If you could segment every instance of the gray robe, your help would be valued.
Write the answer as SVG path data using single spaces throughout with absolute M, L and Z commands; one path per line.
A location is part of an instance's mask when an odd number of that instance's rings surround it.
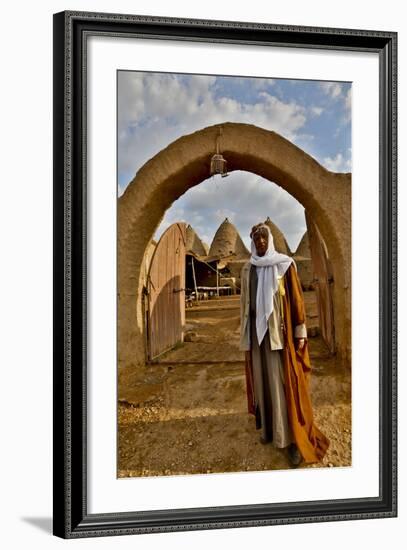
M 287 409 L 284 388 L 284 371 L 281 350 L 284 344 L 281 328 L 281 305 L 278 290 L 274 296 L 272 322 L 259 347 L 256 329 L 256 315 L 257 273 L 256 267 L 252 265 L 250 269 L 249 285 L 250 299 L 250 339 L 252 358 L 256 415 L 256 428 L 261 429 L 261 437 L 263 441 L 272 441 L 275 447 L 284 448 L 294 441 L 288 421 Z

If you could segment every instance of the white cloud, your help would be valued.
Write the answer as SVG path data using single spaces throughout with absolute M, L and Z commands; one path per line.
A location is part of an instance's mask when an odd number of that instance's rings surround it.
M 347 124 L 351 119 L 351 108 L 352 88 L 347 85 L 335 82 L 321 82 L 319 85 L 322 90 L 334 101 L 339 101 L 343 102 L 344 114 L 341 121 L 342 124 Z
M 231 210 L 227 208 L 221 208 L 214 211 L 214 218 L 220 223 L 218 224 L 222 223 L 228 217 L 229 221 L 236 220 L 239 215 L 239 213 L 235 211 Z
M 161 234 L 164 222 L 182 221 L 177 215 L 182 212 L 184 221 L 192 225 L 201 239 L 210 244 L 218 227 L 226 217 L 236 226 L 246 246 L 250 245 L 249 233 L 251 228 L 254 224 L 265 220 L 268 216 L 281 230 L 285 236 L 291 249 L 295 250 L 306 228 L 305 222 L 304 209 L 294 198 L 279 186 L 254 174 L 241 171 L 235 171 L 230 174 L 228 178 L 211 178 L 192 188 L 176 201 L 167 212 L 163 222 L 158 229 L 155 238 Z M 200 218 L 198 224 L 196 220 L 197 213 Z
M 251 102 L 254 90 L 258 100 L 253 103 L 238 100 L 246 94 L 247 78 L 233 78 L 234 90 L 233 98 L 219 92 L 223 89 L 221 81 L 212 76 L 182 76 L 170 74 L 119 72 L 119 101 L 118 124 L 119 168 L 123 192 L 126 185 L 144 163 L 176 139 L 206 127 L 227 121 L 248 123 L 277 132 L 298 145 L 310 150 L 315 158 L 319 159 L 323 156 L 318 154 L 318 144 L 314 142 L 314 131 L 306 128 L 307 119 L 312 119 L 313 126 L 317 123 L 316 119 L 331 107 L 345 109 L 343 122 L 347 116 L 350 121 L 351 90 L 341 83 L 327 82 L 317 84 L 327 97 L 321 97 L 321 93 L 305 107 L 294 100 L 283 100 L 276 97 L 270 89 L 271 79 L 250 79 Z M 176 221 L 191 223 L 201 238 L 209 244 L 221 222 L 227 217 L 236 225 L 246 245 L 250 243 L 249 234 L 251 226 L 269 216 L 283 232 L 291 249 L 295 250 L 306 228 L 303 206 L 280 187 L 253 174 L 235 171 L 226 178 L 211 178 L 194 187 L 177 200 L 166 213 L 155 237 L 159 237 L 163 230 Z M 351 171 L 350 153 L 336 153 L 338 149 L 327 149 L 328 156 L 318 161 L 332 172 Z
M 329 157 L 325 157 L 321 163 L 329 170 L 335 172 L 351 172 L 351 158 L 346 159 L 340 152 L 333 158 Z
M 118 126 L 119 148 L 119 172 L 127 175 L 129 182 L 142 165 L 170 143 L 183 135 L 191 133 L 205 127 L 227 121 L 248 123 L 278 132 L 288 139 L 295 140 L 299 132 L 306 122 L 306 109 L 294 102 L 285 103 L 267 92 L 261 91 L 266 82 L 271 83 L 267 79 L 262 82 L 252 79 L 260 90 L 258 102 L 253 104 L 241 102 L 227 97 L 216 97 L 215 89 L 216 78 L 207 76 L 190 76 L 183 78 L 174 75 L 149 73 L 119 72 L 119 107 Z
M 352 93 L 351 95 L 352 89 L 353 88 L 349 88 L 346 94 L 345 99 L 345 105 L 347 109 L 350 109 L 351 107 Z
M 311 114 L 315 116 L 319 116 L 323 113 L 324 109 L 322 107 L 314 106 L 310 108 L 310 110 Z
M 345 96 L 345 110 L 344 121 L 342 121 L 346 124 L 351 120 L 351 116 L 352 96 L 352 88 L 349 88 Z
M 342 94 L 342 87 L 340 83 L 334 82 L 321 82 L 320 85 L 321 89 L 328 95 L 333 98 L 337 98 L 341 96 Z
M 274 79 L 260 78 L 254 78 L 252 82 L 252 84 L 255 89 L 262 90 L 271 86 L 274 86 L 276 82 Z M 245 80 L 247 79 L 242 79 Z

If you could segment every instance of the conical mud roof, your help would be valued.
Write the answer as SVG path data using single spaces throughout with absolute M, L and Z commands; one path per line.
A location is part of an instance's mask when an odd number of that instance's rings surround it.
M 223 257 L 234 255 L 236 259 L 247 258 L 251 255 L 245 246 L 235 226 L 226 217 L 220 226 L 217 231 L 212 242 L 209 252 L 210 257 L 216 256 Z
M 310 258 L 311 256 L 309 243 L 308 232 L 305 232 L 299 244 L 295 253 L 295 256 L 298 256 L 306 258 Z
M 283 234 L 279 228 L 273 223 L 268 216 L 264 223 L 268 226 L 273 236 L 275 250 L 280 253 L 286 254 L 291 256 L 292 254 L 290 250 L 287 242 Z
M 186 229 L 186 253 L 191 252 L 196 255 L 201 256 L 207 256 L 207 251 L 204 245 L 199 237 L 191 225 L 188 225 Z

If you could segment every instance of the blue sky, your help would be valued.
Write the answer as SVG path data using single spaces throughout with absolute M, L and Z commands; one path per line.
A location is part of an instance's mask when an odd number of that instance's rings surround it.
M 170 143 L 181 136 L 211 125 L 227 121 L 253 124 L 279 133 L 300 147 L 332 172 L 351 172 L 351 83 L 198 75 L 184 75 L 119 71 L 118 76 L 118 183 L 120 196 L 142 165 Z M 191 189 L 176 201 L 166 213 L 155 235 L 157 239 L 172 222 L 185 221 L 191 224 L 204 242 L 210 243 L 217 228 L 226 216 L 235 224 L 246 244 L 250 241 L 248 236 L 251 225 L 269 216 L 284 233 L 291 249 L 295 250 L 306 229 L 303 206 L 277 185 L 251 173 L 235 171 L 226 178 L 211 178 Z

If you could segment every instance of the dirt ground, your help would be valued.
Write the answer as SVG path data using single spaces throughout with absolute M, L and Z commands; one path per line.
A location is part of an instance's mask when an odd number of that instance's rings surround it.
M 189 340 L 162 355 L 156 364 L 146 365 L 145 369 L 119 369 L 118 433 L 118 477 L 153 476 L 286 469 L 291 467 L 285 451 L 260 443 L 253 416 L 247 413 L 243 352 L 239 351 L 239 296 L 210 300 L 187 310 L 186 317 Z M 313 292 L 305 292 L 311 363 L 313 368 L 311 383 L 312 398 L 316 423 L 331 441 L 330 446 L 322 464 L 304 465 L 299 467 L 343 467 L 351 465 L 351 374 L 349 369 L 342 366 L 337 358 L 330 356 L 318 332 L 315 296 Z

